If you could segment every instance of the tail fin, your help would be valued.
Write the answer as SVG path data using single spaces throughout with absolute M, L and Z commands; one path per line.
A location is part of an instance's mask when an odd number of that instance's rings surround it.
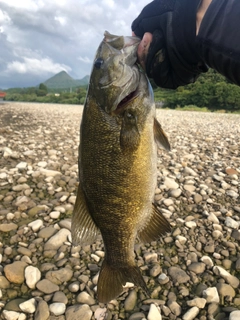
M 102 266 L 99 276 L 97 287 L 97 293 L 99 302 L 106 303 L 115 298 L 119 296 L 123 291 L 123 287 L 127 282 L 131 282 L 140 287 L 144 290 L 148 296 L 148 289 L 144 280 L 141 274 L 140 269 L 136 266 L 116 267 L 110 266 L 104 259 Z

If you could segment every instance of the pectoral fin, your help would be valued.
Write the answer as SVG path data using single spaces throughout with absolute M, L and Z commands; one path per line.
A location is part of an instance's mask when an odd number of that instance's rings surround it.
M 152 208 L 152 213 L 150 218 L 146 225 L 143 228 L 143 229 L 138 232 L 138 237 L 142 242 L 147 243 L 157 240 L 162 235 L 166 233 L 171 231 L 170 224 L 153 203 Z
M 156 118 L 154 118 L 154 134 L 155 140 L 158 146 L 159 147 L 163 148 L 168 151 L 172 150 L 171 149 L 171 147 L 167 137 L 160 124 Z
M 82 245 L 91 244 L 95 239 L 98 234 L 98 229 L 93 220 L 88 209 L 83 191 L 80 184 L 79 184 L 77 193 L 77 197 L 73 212 L 72 219 L 71 230 L 72 236 L 72 240 L 74 245 Z

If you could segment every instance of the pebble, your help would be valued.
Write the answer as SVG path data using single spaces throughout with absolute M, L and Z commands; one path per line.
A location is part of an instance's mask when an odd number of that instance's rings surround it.
M 4 271 L 5 275 L 9 282 L 11 282 L 17 284 L 21 284 L 23 283 L 25 279 L 24 274 L 24 270 L 27 265 L 25 262 L 20 261 L 16 261 L 11 264 L 9 264 L 4 267 Z
M 49 308 L 50 312 L 56 316 L 58 316 L 64 314 L 66 309 L 66 305 L 64 303 L 54 302 L 56 303 L 51 303 L 49 306 Z
M 203 291 L 203 298 L 206 299 L 207 303 L 219 303 L 220 299 L 219 300 L 219 295 L 216 287 L 211 287 L 207 288 L 207 289 Z
M 38 268 L 31 266 L 27 266 L 25 269 L 25 278 L 27 286 L 31 289 L 35 289 L 37 283 L 41 278 L 41 273 Z
M 5 320 L 24 320 L 28 319 L 25 317 L 27 316 L 22 313 L 20 313 L 13 311 L 11 311 L 3 310 L 2 314 Z
M 30 314 L 34 313 L 36 310 L 36 302 L 34 298 L 33 298 L 31 299 L 30 299 L 20 304 L 19 305 L 20 309 L 25 313 Z
M 2 232 L 7 233 L 17 229 L 18 228 L 17 224 L 13 223 L 6 223 L 8 224 L 2 223 L 4 224 L 0 224 L 0 232 Z
M 36 286 L 38 290 L 39 290 L 46 294 L 50 294 L 54 292 L 59 291 L 59 286 L 46 279 L 42 279 L 44 280 L 39 281 Z
M 38 303 L 35 314 L 35 316 L 34 320 L 48 320 L 50 315 L 50 314 L 47 302 L 43 300 L 40 300 Z
M 172 149 L 170 153 L 159 153 L 158 162 L 159 172 L 155 199 L 160 211 L 169 221 L 172 227 L 172 234 L 162 235 L 159 240 L 146 244 L 136 242 L 136 262 L 139 267 L 149 288 L 151 298 L 147 299 L 142 290 L 131 284 L 125 287 L 123 295 L 108 304 L 108 310 L 97 301 L 96 288 L 100 269 L 105 253 L 100 236 L 93 244 L 75 247 L 71 246 L 71 215 L 76 199 L 76 189 L 78 182 L 78 167 L 76 160 L 78 156 L 79 130 L 82 106 L 42 105 L 17 103 L 13 104 L 1 105 L 0 130 L 0 154 L 2 155 L 0 173 L 0 301 L 1 317 L 10 319 L 59 320 L 75 320 L 146 319 L 165 319 L 176 320 L 181 319 L 220 320 L 234 315 L 235 309 L 240 307 L 239 288 L 240 255 L 239 182 L 240 167 L 239 148 L 239 115 L 210 113 L 193 113 L 159 109 L 157 113 L 164 128 L 171 138 Z M 32 314 L 21 311 L 19 304 L 35 299 L 35 310 Z M 8 113 L 19 121 L 8 121 Z M 17 263 L 24 263 L 19 269 Z
M 190 278 L 185 271 L 178 267 L 170 267 L 168 270 L 168 272 L 170 276 L 175 283 L 179 283 L 179 284 L 188 282 L 190 279 Z
M 67 241 L 69 234 L 70 236 L 70 231 L 68 229 L 64 229 L 64 228 L 60 230 L 54 235 L 45 243 L 44 250 L 55 250 L 59 249 L 62 244 Z
M 76 299 L 78 303 L 83 304 L 92 305 L 96 303 L 95 300 L 86 292 L 84 291 L 82 292 L 78 295 Z
M 231 311 L 229 318 L 229 320 L 239 320 L 240 318 L 240 309 L 238 312 L 237 310 L 232 312 Z
M 170 178 L 166 177 L 165 177 L 164 181 L 164 185 L 169 189 L 177 189 L 179 188 L 179 184 L 177 183 L 176 182 L 176 181 Z
M 226 217 L 225 221 L 225 225 L 228 227 L 235 229 L 238 229 L 239 227 L 239 223 L 230 217 Z
M 185 320 L 194 320 L 198 314 L 199 312 L 199 308 L 195 306 L 196 307 L 193 307 L 190 309 L 184 314 L 182 319 Z
M 91 320 L 92 315 L 93 313 L 89 306 L 85 304 L 82 305 L 78 304 L 73 305 L 75 306 L 68 307 L 65 314 L 66 318 L 66 320 L 80 320 L 78 319 L 85 320 Z
M 221 276 L 227 282 L 234 288 L 238 288 L 240 282 L 238 278 L 232 275 L 227 271 L 221 267 L 219 266 L 214 266 L 213 268 L 213 272 L 217 275 Z
M 150 307 L 149 312 L 147 318 L 147 320 L 162 320 L 162 317 L 159 310 L 156 306 L 155 304 L 151 304 Z

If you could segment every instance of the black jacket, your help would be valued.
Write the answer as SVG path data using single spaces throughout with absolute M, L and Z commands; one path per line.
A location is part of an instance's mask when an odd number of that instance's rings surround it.
M 198 52 L 203 61 L 210 67 L 216 70 L 223 75 L 236 84 L 240 86 L 240 0 L 213 0 L 210 5 L 202 21 L 198 35 L 196 39 Z

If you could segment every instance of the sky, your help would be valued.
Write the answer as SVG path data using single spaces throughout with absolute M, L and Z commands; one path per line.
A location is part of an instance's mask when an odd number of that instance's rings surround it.
M 61 71 L 65 70 L 69 75 L 75 79 L 80 79 L 90 74 L 91 68 L 96 51 L 103 38 L 103 34 L 105 30 L 117 35 L 131 35 L 131 23 L 141 11 L 144 6 L 150 2 L 150 0 L 129 1 L 125 0 L 32 0 L 0 0 L 0 88 L 5 89 L 15 87 L 26 87 L 35 86 L 46 80 Z

